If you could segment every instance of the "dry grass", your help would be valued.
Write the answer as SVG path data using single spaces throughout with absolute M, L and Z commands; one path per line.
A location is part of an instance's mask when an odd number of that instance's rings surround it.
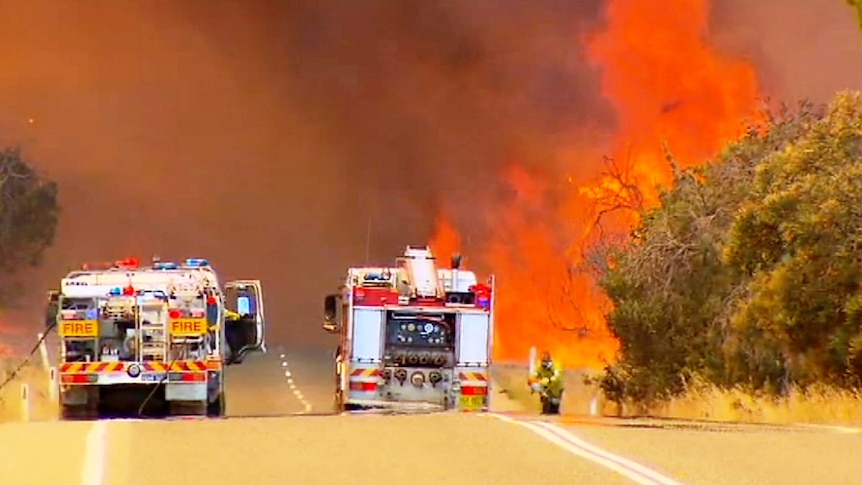
M 48 372 L 40 365 L 36 363 L 30 363 L 21 370 L 15 378 L 0 390 L 0 422 L 21 421 L 25 418 L 22 402 L 22 385 L 26 384 L 29 388 L 30 400 L 30 421 L 39 421 L 52 419 L 56 417 L 56 405 L 51 402 L 49 392 L 49 381 Z M 0 383 L 4 382 L 19 363 L 15 361 L 3 360 L 0 363 Z
M 656 408 L 643 413 L 630 403 L 624 406 L 622 416 L 644 416 L 729 422 L 783 424 L 818 424 L 862 426 L 862 394 L 821 386 L 814 387 L 807 391 L 793 390 L 784 400 L 752 395 L 740 388 L 728 390 L 696 381 L 689 388 L 686 394 Z M 606 416 L 620 415 L 617 405 L 606 400 L 596 388 L 584 384 L 583 379 L 588 371 L 569 369 L 566 373 L 566 392 L 561 410 L 567 414 L 589 415 L 594 398 L 598 414 Z M 527 411 L 538 412 L 540 404 L 537 395 L 531 395 L 526 383 L 527 370 L 526 366 L 498 365 L 492 372 L 498 387 L 506 390 L 507 395 L 520 402 Z
M 825 386 L 816 386 L 805 392 L 793 389 L 786 398 L 779 399 L 752 395 L 739 388 L 727 390 L 704 384 L 698 384 L 691 387 L 686 394 L 669 402 L 651 413 L 656 416 L 730 422 L 748 422 L 778 424 L 796 424 L 801 423 L 843 425 L 862 425 L 862 395 Z

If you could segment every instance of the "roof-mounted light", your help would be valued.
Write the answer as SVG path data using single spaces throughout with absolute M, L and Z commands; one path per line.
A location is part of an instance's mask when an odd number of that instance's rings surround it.
M 188 258 L 185 262 L 186 266 L 193 267 L 207 267 L 210 265 L 207 259 L 201 258 Z
M 128 268 L 140 268 L 140 262 L 138 258 L 134 257 L 130 257 L 125 259 L 115 262 L 115 267 Z
M 158 262 L 153 265 L 154 270 L 172 270 L 180 268 L 178 267 L 180 266 L 176 263 L 172 262 Z

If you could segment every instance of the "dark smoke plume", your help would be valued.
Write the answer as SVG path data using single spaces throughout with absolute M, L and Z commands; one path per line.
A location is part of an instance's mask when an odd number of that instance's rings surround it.
M 272 339 L 310 344 L 324 342 L 319 323 L 322 295 L 334 288 L 346 267 L 365 261 L 366 249 L 372 262 L 390 263 L 405 244 L 427 242 L 435 214 L 442 209 L 481 240 L 484 208 L 506 194 L 498 188 L 501 167 L 512 161 L 553 170 L 560 148 L 578 146 L 583 138 L 614 131 L 614 113 L 598 91 L 598 74 L 583 61 L 581 37 L 601 25 L 602 1 L 584 1 L 274 1 L 150 0 L 146 2 L 0 0 L 0 134 L 4 143 L 21 143 L 30 157 L 60 183 L 63 212 L 57 242 L 42 268 L 28 280 L 30 297 L 4 320 L 9 325 L 38 327 L 42 294 L 67 270 L 85 261 L 157 254 L 165 259 L 200 255 L 211 259 L 224 277 L 260 277 L 265 283 Z M 831 14 L 811 14 L 809 4 L 842 6 L 834 0 L 795 0 L 779 10 L 778 19 L 767 17 L 759 2 L 721 0 L 715 12 L 716 41 L 752 56 L 770 77 L 777 94 L 826 96 L 841 84 L 860 83 L 849 58 L 861 49 L 835 44 Z M 818 40 L 792 40 L 804 28 L 820 32 Z M 827 60 L 815 50 L 828 47 L 845 51 Z M 800 59 L 791 54 L 791 46 L 810 49 Z

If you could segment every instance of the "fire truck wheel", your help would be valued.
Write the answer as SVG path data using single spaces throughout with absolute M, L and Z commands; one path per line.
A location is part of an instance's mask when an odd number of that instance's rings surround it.
M 208 403 L 207 414 L 210 417 L 223 417 L 225 414 L 226 406 L 224 393 L 220 393 L 218 398 L 212 402 Z
M 169 405 L 170 412 L 168 413 L 172 416 L 201 416 L 207 414 L 207 402 L 193 402 L 171 401 Z
M 61 405 L 59 415 L 60 420 L 77 420 L 97 417 L 95 412 L 86 406 L 79 406 Z

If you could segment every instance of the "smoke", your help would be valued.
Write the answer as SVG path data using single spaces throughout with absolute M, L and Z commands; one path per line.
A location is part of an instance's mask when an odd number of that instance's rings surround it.
M 165 258 L 208 256 L 224 277 L 262 278 L 265 287 L 271 338 L 309 344 L 322 342 L 319 319 L 322 296 L 334 288 L 347 265 L 364 263 L 367 248 L 372 262 L 389 263 L 406 244 L 427 241 L 437 212 L 445 210 L 461 230 L 467 254 L 484 235 L 487 207 L 513 195 L 502 189 L 502 170 L 515 159 L 523 167 L 562 171 L 560 160 L 572 146 L 600 146 L 617 125 L 612 108 L 600 94 L 598 73 L 584 59 L 583 38 L 602 25 L 602 1 L 413 1 L 396 2 L 151 0 L 147 2 L 0 0 L 0 136 L 4 143 L 22 143 L 28 156 L 60 184 L 63 212 L 57 240 L 40 269 L 27 277 L 28 298 L 13 316 L 19 326 L 38 326 L 42 296 L 67 270 L 85 261 L 157 254 Z M 752 50 L 773 75 L 781 93 L 826 95 L 841 84 L 858 83 L 859 68 L 845 58 L 859 51 L 838 43 L 826 13 L 810 14 L 807 0 L 796 0 L 777 15 L 792 20 L 770 23 L 758 3 L 723 0 L 714 17 L 729 47 Z M 846 53 L 827 62 L 815 49 L 826 45 Z M 802 49 L 818 70 L 790 57 L 791 47 Z M 820 40 L 790 38 L 793 33 L 821 31 Z M 850 14 L 840 22 L 853 25 Z M 816 12 L 834 11 L 825 5 Z
M 725 49 L 751 59 L 757 66 L 762 81 L 773 99 L 793 103 L 804 98 L 823 103 L 828 102 L 836 91 L 846 89 L 862 89 L 862 40 L 853 11 L 845 2 L 826 0 L 761 0 L 754 2 L 742 0 L 715 0 L 712 14 L 712 36 L 715 43 Z
M 224 277 L 260 277 L 265 284 L 272 337 L 312 342 L 320 338 L 319 317 L 322 295 L 334 288 L 346 266 L 364 262 L 367 242 L 371 260 L 388 263 L 405 244 L 427 241 L 436 207 L 450 207 L 460 222 L 482 220 L 481 206 L 497 196 L 497 170 L 511 156 L 538 165 L 563 140 L 613 124 L 609 109 L 596 92 L 597 76 L 580 61 L 579 35 L 598 17 L 599 2 L 548 1 L 538 10 L 533 2 L 265 2 L 155 1 L 118 4 L 110 1 L 62 2 L 0 2 L 0 67 L 0 125 L 5 142 L 22 142 L 28 155 L 60 183 L 63 212 L 58 238 L 41 269 L 27 281 L 32 293 L 19 319 L 39 322 L 42 295 L 64 272 L 83 261 L 158 254 L 165 259 L 197 255 L 210 258 Z

